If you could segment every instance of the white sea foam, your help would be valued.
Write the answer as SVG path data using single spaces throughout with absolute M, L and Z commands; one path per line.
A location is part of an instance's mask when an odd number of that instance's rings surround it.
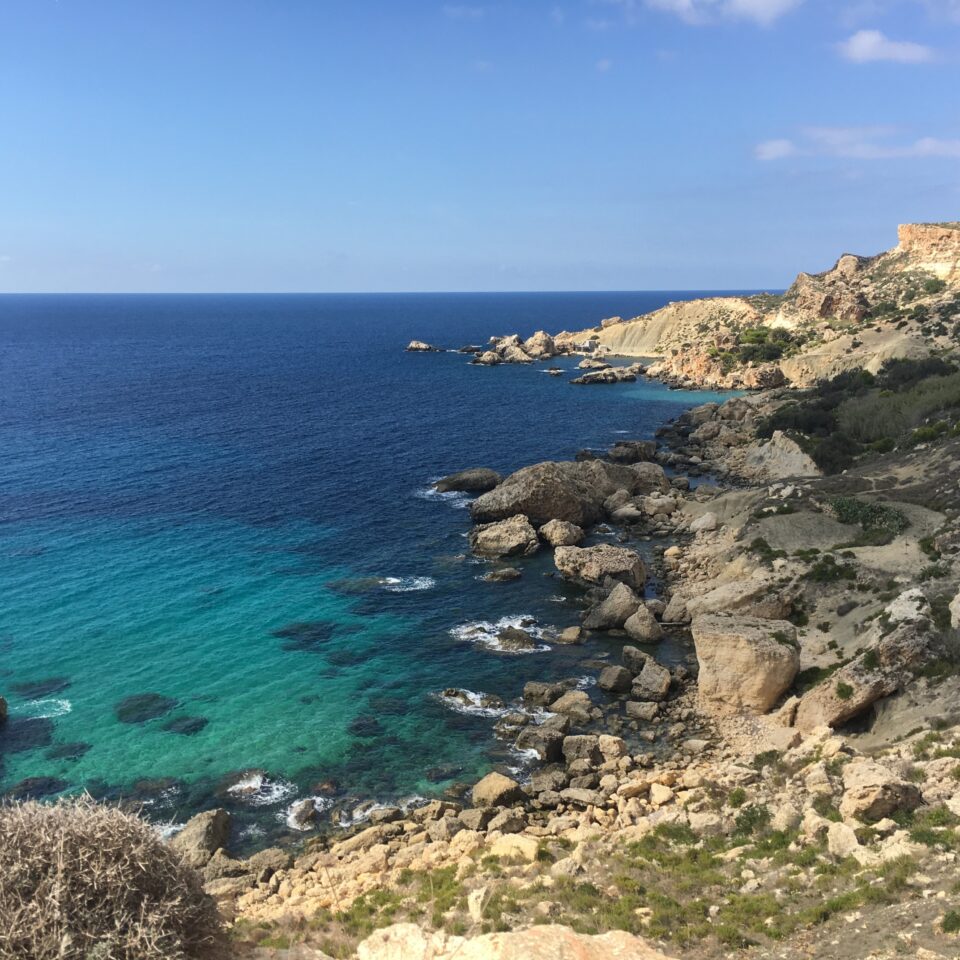
M 274 781 L 260 773 L 254 773 L 229 787 L 227 792 L 248 804 L 257 807 L 274 805 L 295 795 L 297 791 L 296 785 L 282 779 Z
M 402 798 L 393 803 L 384 803 L 377 801 L 362 801 L 358 803 L 349 811 L 343 810 L 338 817 L 337 824 L 344 829 L 368 821 L 374 812 L 392 807 L 398 807 L 404 814 L 415 808 L 422 806 L 428 802 L 427 798 L 419 795 L 412 795 L 406 798 Z
M 532 748 L 520 749 L 513 747 L 510 752 L 516 759 L 516 763 L 508 767 L 508 771 L 513 777 L 522 782 L 527 778 L 531 769 L 539 763 L 540 758 L 538 752 Z
M 265 829 L 258 824 L 254 823 L 245 826 L 240 830 L 238 835 L 241 840 L 255 840 L 266 835 Z
M 72 712 L 72 703 L 66 699 L 46 699 L 30 701 L 16 710 L 17 714 L 30 719 L 42 719 L 59 717 Z
M 533 618 L 527 615 L 506 616 L 495 622 L 485 621 L 471 621 L 452 628 L 449 633 L 457 640 L 479 644 L 497 652 L 513 654 L 524 654 L 548 651 L 550 647 L 546 644 L 540 643 L 529 649 L 523 650 L 506 650 L 498 637 L 499 633 L 509 627 L 522 629 L 536 639 L 542 639 L 544 631 Z
M 458 713 L 469 715 L 495 718 L 507 715 L 512 712 L 516 712 L 516 708 L 505 705 L 501 707 L 483 706 L 484 694 L 461 688 L 457 690 L 461 697 L 445 696 L 442 692 L 434 695 L 442 705 Z
M 313 829 L 313 822 L 300 823 L 294 819 L 294 808 L 303 800 L 297 800 L 292 803 L 282 810 L 277 813 L 277 819 L 285 822 L 289 828 L 300 831 L 307 831 Z M 332 807 L 334 802 L 330 797 L 313 796 L 305 799 L 313 799 L 315 810 L 318 815 Z
M 380 582 L 384 589 L 390 592 L 399 593 L 422 591 L 432 589 L 436 584 L 436 579 L 424 576 L 422 577 L 389 577 L 381 578 Z
M 443 492 L 436 490 L 432 485 L 426 487 L 417 489 L 414 495 L 419 499 L 444 502 L 449 506 L 455 509 L 468 509 L 472 499 L 468 494 L 458 491 L 449 491 Z
M 576 689 L 582 691 L 594 686 L 597 684 L 597 677 L 586 675 L 578 679 L 576 685 Z
M 184 823 L 171 822 L 158 823 L 153 825 L 155 832 L 159 835 L 162 840 L 167 841 L 181 831 L 187 825 Z

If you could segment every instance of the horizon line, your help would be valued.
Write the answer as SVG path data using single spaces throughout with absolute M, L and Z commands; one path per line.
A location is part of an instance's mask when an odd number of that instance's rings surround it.
M 321 291 L 299 290 L 272 291 L 266 290 L 226 290 L 206 291 L 202 290 L 154 291 L 101 290 L 95 291 L 0 291 L 0 297 L 15 296 L 345 296 L 456 295 L 564 294 L 645 293 L 684 293 L 751 294 L 784 292 L 785 287 L 729 288 L 707 287 L 675 287 L 671 288 L 632 288 L 488 290 L 387 290 L 381 291 L 345 290 Z

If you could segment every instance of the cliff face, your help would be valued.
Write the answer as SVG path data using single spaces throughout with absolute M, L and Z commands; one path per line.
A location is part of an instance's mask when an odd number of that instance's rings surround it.
M 938 224 L 907 224 L 899 226 L 898 231 L 899 244 L 895 252 L 905 255 L 917 269 L 925 270 L 940 279 L 952 282 L 960 282 L 960 222 Z
M 857 366 L 875 370 L 889 358 L 923 356 L 935 351 L 954 350 L 960 342 L 960 223 L 912 224 L 899 226 L 899 246 L 871 258 L 844 253 L 830 270 L 817 274 L 801 272 L 783 296 L 712 298 L 673 304 L 643 316 L 556 337 L 571 348 L 622 356 L 659 358 L 650 372 L 667 380 L 691 386 L 742 387 L 772 386 L 785 379 L 801 387 Z M 774 333 L 767 341 L 759 327 Z

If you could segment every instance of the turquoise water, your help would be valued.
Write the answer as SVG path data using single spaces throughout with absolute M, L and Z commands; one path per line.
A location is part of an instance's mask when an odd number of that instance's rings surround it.
M 516 698 L 526 680 L 584 675 L 580 661 L 608 648 L 605 642 L 509 657 L 463 637 L 462 625 L 529 614 L 544 628 L 577 622 L 578 593 L 554 578 L 546 553 L 523 562 L 524 578 L 508 585 L 481 582 L 486 567 L 466 552 L 467 499 L 430 494 L 429 481 L 442 473 L 478 464 L 507 471 L 540 459 L 570 457 L 583 446 L 608 446 L 621 436 L 648 437 L 666 419 L 710 395 L 676 392 L 648 383 L 577 389 L 535 367 L 477 368 L 455 353 L 410 356 L 401 349 L 413 336 L 455 347 L 501 331 L 584 326 L 600 316 L 641 312 L 682 294 L 627 294 L 250 297 L 0 297 L 0 490 L 0 691 L 10 702 L 11 720 L 0 738 L 2 788 L 49 797 L 64 789 L 145 802 L 156 819 L 177 821 L 216 803 L 228 805 L 250 843 L 289 834 L 284 813 L 294 798 L 315 795 L 348 819 L 359 800 L 435 795 L 496 765 L 517 767 L 526 762 L 493 736 L 494 717 L 452 711 L 435 696 L 449 685 Z M 126 698 L 157 694 L 137 722 L 122 722 L 118 711 Z

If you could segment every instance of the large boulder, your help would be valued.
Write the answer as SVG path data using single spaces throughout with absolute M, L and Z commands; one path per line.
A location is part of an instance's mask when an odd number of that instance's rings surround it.
M 634 613 L 624 622 L 623 626 L 629 637 L 636 642 L 647 643 L 656 643 L 662 638 L 662 630 L 651 611 L 645 605 L 640 604 Z
M 548 544 L 553 547 L 578 545 L 584 539 L 584 532 L 581 527 L 569 522 L 555 519 L 550 521 L 542 526 L 539 531 L 540 537 Z
M 618 463 L 631 464 L 652 461 L 656 453 L 656 442 L 652 440 L 642 441 L 621 441 L 617 443 L 609 450 L 607 455 L 610 460 Z
M 921 791 L 913 784 L 899 777 L 877 762 L 864 758 L 855 758 L 843 767 L 842 775 L 844 790 L 839 809 L 842 817 L 860 820 L 875 821 L 899 811 L 911 811 L 921 804 Z
M 539 550 L 539 540 L 536 531 L 525 515 L 517 515 L 507 519 L 491 523 L 479 525 L 470 532 L 469 539 L 472 550 L 476 553 L 491 557 L 528 556 Z
M 438 351 L 438 348 L 428 343 L 417 340 L 411 340 L 405 349 L 408 352 L 434 352 Z
M 670 492 L 671 484 L 662 466 L 654 462 L 638 462 L 631 465 L 630 469 L 635 479 L 631 492 L 640 495 L 647 495 L 657 492 Z
M 519 784 L 510 778 L 496 772 L 492 772 L 475 784 L 472 791 L 472 797 L 474 805 L 479 807 L 500 806 L 508 805 L 523 799 L 524 794 Z
M 478 497 L 471 506 L 472 517 L 477 522 L 489 522 L 524 513 L 535 525 L 544 524 L 554 519 L 564 520 L 584 528 L 601 519 L 603 501 L 618 489 L 625 488 L 633 492 L 641 482 L 633 468 L 599 461 L 573 462 L 552 462 L 548 461 L 526 467 L 510 475 L 494 489 Z
M 621 931 L 614 931 L 595 936 L 577 933 L 567 926 L 551 925 L 537 925 L 525 930 L 485 934 L 469 938 L 430 931 L 411 923 L 401 923 L 377 930 L 357 947 L 357 960 L 670 960 L 667 956 L 634 935 Z M 530 838 L 509 836 L 501 839 L 505 852 L 511 853 L 510 844 L 514 844 L 518 853 L 524 854 L 519 841 Z M 529 860 L 535 859 L 537 851 L 535 841 L 531 849 L 534 856 L 525 856 Z
M 488 492 L 498 485 L 502 479 L 500 474 L 490 468 L 470 468 L 444 477 L 432 484 L 438 492 L 458 492 L 481 493 Z
M 822 726 L 837 727 L 859 715 L 881 698 L 895 691 L 898 685 L 897 679 L 867 666 L 862 655 L 837 671 L 803 695 L 798 706 L 794 724 L 801 732 L 808 733 Z
M 186 824 L 170 841 L 170 846 L 179 853 L 184 862 L 195 868 L 203 868 L 208 864 L 217 850 L 226 848 L 229 839 L 231 820 L 230 815 L 224 810 L 219 808 L 201 813 L 188 820 Z
M 666 699 L 671 685 L 671 675 L 669 670 L 651 658 L 646 658 L 644 665 L 638 675 L 634 678 L 631 690 L 631 694 L 635 700 L 659 702 Z
M 594 707 L 588 694 L 581 690 L 571 690 L 561 696 L 548 707 L 550 711 L 568 718 L 574 723 L 579 724 L 587 723 L 591 718 Z
M 636 613 L 641 604 L 640 599 L 632 589 L 624 583 L 618 583 L 604 600 L 590 609 L 584 618 L 583 623 L 584 627 L 591 630 L 603 630 L 618 629 L 624 626 L 625 622 Z
M 642 560 L 639 555 L 630 549 L 604 544 L 584 548 L 576 547 L 558 547 L 554 554 L 554 561 L 558 570 L 565 578 L 589 584 L 603 584 L 609 579 L 623 583 L 636 590 L 642 589 L 646 579 L 646 571 Z
M 800 659 L 795 627 L 787 621 L 773 621 L 741 616 L 700 615 L 693 620 L 692 632 L 699 664 L 698 693 L 700 705 L 705 711 L 718 715 L 743 712 L 757 714 L 767 713 L 792 683 L 798 671 Z
M 557 354 L 557 348 L 553 337 L 544 331 L 540 330 L 535 333 L 523 343 L 523 350 L 529 356 L 535 359 L 547 359 Z

